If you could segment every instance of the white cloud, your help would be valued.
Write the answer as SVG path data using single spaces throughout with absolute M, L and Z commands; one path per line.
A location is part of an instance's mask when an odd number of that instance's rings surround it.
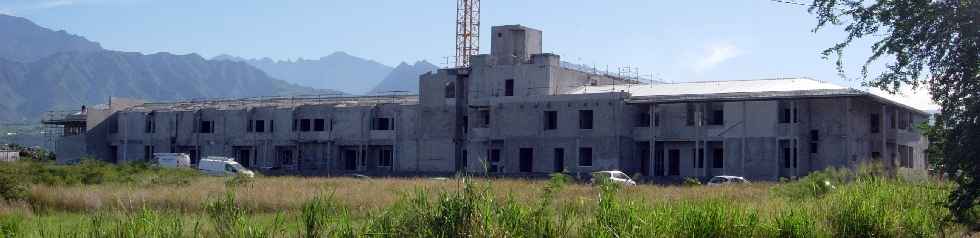
M 58 7 L 69 6 L 75 4 L 76 2 L 72 0 L 54 0 L 50 1 L 45 1 L 40 3 L 35 6 L 35 8 L 40 9 L 56 8 Z
M 714 43 L 706 46 L 703 53 L 694 63 L 693 68 L 696 73 L 702 73 L 724 62 L 736 57 L 742 53 L 734 44 L 724 42 L 720 43 Z
M 84 5 L 109 4 L 120 4 L 141 3 L 153 0 L 0 0 L 0 13 L 7 14 L 11 14 L 17 12 L 26 12 L 43 10 Z
M 931 95 L 926 88 L 921 88 L 914 90 L 908 87 L 903 87 L 895 94 L 890 94 L 876 88 L 871 88 L 869 92 L 891 100 L 897 101 L 917 109 L 925 111 L 936 111 L 940 109 L 939 105 L 932 101 Z

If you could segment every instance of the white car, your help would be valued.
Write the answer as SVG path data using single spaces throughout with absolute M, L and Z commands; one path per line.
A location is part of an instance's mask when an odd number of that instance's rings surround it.
M 710 186 L 716 186 L 728 184 L 748 184 L 749 182 L 748 180 L 742 177 L 736 176 L 715 176 L 708 181 L 707 185 Z
M 624 173 L 620 171 L 598 171 L 592 173 L 592 178 L 590 182 L 594 185 L 597 179 L 607 179 L 611 182 L 623 185 L 635 186 L 636 182 L 629 177 L 629 176 Z
M 153 156 L 158 166 L 166 168 L 179 168 L 184 167 L 188 168 L 191 167 L 190 158 L 188 154 L 182 153 L 154 153 Z
M 207 174 L 217 176 L 229 176 L 242 175 L 248 177 L 254 177 L 254 172 L 245 168 L 231 158 L 225 157 L 209 156 L 198 161 L 198 169 Z

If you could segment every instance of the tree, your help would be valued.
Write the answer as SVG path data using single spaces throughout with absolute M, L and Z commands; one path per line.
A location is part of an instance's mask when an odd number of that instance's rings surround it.
M 944 137 L 943 159 L 939 162 L 943 169 L 958 186 L 950 196 L 948 204 L 955 216 L 962 221 L 971 217 L 970 209 L 977 205 L 980 188 L 980 127 L 980 52 L 980 0 L 882 0 L 871 2 L 860 0 L 814 0 L 808 11 L 816 15 L 818 21 L 815 32 L 829 25 L 843 25 L 847 35 L 844 40 L 823 52 L 825 57 L 835 56 L 839 72 L 843 73 L 842 51 L 855 40 L 863 38 L 875 38 L 871 55 L 864 64 L 861 70 L 865 85 L 891 92 L 897 91 L 900 86 L 927 87 L 941 108 L 936 120 L 943 128 L 937 128 Z M 868 65 L 886 56 L 894 58 L 887 63 L 885 72 L 873 77 L 868 77 Z
M 924 122 L 918 125 L 917 127 L 929 141 L 928 148 L 925 153 L 929 168 L 941 168 L 942 159 L 946 156 L 943 155 L 944 150 L 945 138 L 946 137 L 944 127 L 940 121 L 936 121 L 933 125 L 928 122 Z

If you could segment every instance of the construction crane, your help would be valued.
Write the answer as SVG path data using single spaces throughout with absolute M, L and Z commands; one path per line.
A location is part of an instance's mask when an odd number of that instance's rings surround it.
M 480 6 L 480 0 L 458 0 L 457 6 L 456 39 L 456 68 L 464 68 L 470 66 L 470 57 L 479 53 Z

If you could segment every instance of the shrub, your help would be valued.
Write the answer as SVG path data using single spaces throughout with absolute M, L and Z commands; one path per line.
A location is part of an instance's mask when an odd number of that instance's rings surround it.
M 840 184 L 844 183 L 846 179 L 837 170 L 831 169 L 814 172 L 796 181 L 783 183 L 778 186 L 773 188 L 774 193 L 795 200 L 815 198 L 819 198 L 827 194 L 836 189 L 836 184 Z
M 20 179 L 16 178 L 14 174 L 9 174 L 0 172 L 0 192 L 0 196 L 3 200 L 10 201 L 23 200 L 27 198 L 29 193 L 29 185 Z

